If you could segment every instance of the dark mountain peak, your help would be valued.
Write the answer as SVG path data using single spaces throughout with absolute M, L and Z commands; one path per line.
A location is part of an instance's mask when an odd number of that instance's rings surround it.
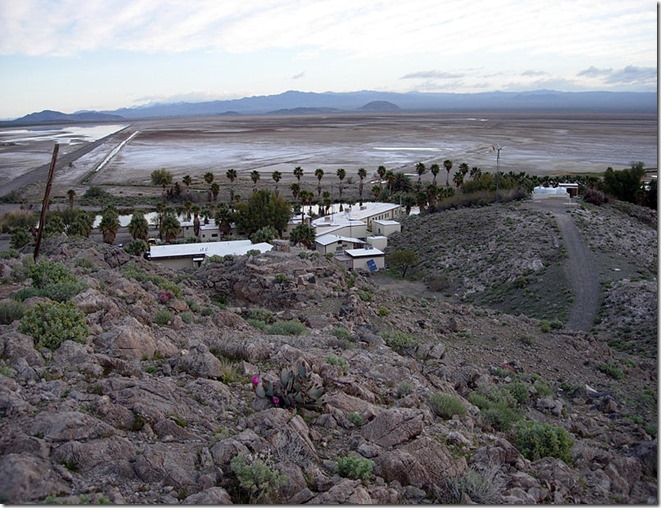
M 92 111 L 84 111 L 72 114 L 68 114 L 57 111 L 49 110 L 42 111 L 29 114 L 15 120 L 11 123 L 24 124 L 62 123 L 87 122 L 120 121 L 125 120 L 121 115 L 103 113 Z
M 375 100 L 377 101 L 372 101 L 357 109 L 361 111 L 374 112 L 390 112 L 401 111 L 401 108 L 395 104 L 391 102 L 383 100 Z

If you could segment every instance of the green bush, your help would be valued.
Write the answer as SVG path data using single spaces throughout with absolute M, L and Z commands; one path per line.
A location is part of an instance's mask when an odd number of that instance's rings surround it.
M 245 320 L 248 324 L 262 331 L 262 332 L 266 332 L 268 328 L 268 326 L 266 322 L 258 319 L 249 318 Z
M 413 389 L 413 385 L 409 382 L 405 381 L 401 381 L 397 386 L 396 389 L 396 394 L 398 398 L 401 398 L 407 396 L 412 393 Z
M 516 426 L 515 437 L 515 445 L 519 450 L 528 460 L 535 461 L 544 457 L 553 457 L 558 458 L 569 464 L 571 460 L 570 454 L 573 442 L 568 432 L 563 428 L 548 423 L 530 422 L 523 422 Z
M 11 300 L 6 300 L 8 301 L 0 302 L 0 324 L 9 324 L 14 321 L 22 318 L 26 310 L 26 308 L 23 303 Z
M 29 267 L 28 272 L 28 276 L 32 279 L 34 287 L 43 288 L 48 285 L 62 283 L 77 283 L 77 278 L 63 264 L 48 260 L 43 260 Z
M 387 345 L 400 354 L 405 354 L 409 350 L 417 346 L 418 344 L 418 340 L 412 336 L 399 331 L 383 332 L 382 336 Z
M 506 385 L 505 387 L 511 394 L 514 398 L 518 404 L 522 405 L 527 403 L 529 399 L 529 393 L 527 384 L 522 382 L 515 382 Z
M 56 302 L 40 302 L 26 311 L 20 323 L 19 331 L 33 337 L 36 346 L 55 350 L 66 340 L 72 340 L 78 342 L 85 343 L 86 338 L 89 333 L 84 314 L 71 302 L 60 303 Z
M 610 364 L 601 364 L 596 368 L 601 372 L 613 378 L 613 379 L 620 380 L 624 378 L 624 372 L 620 369 L 614 365 Z
M 445 394 L 436 392 L 431 395 L 428 400 L 428 403 L 432 411 L 435 415 L 445 419 L 449 419 L 456 415 L 462 416 L 466 414 L 466 409 L 462 402 L 457 397 L 450 394 Z
M 272 503 L 278 500 L 273 498 L 276 495 L 278 488 L 286 483 L 286 477 L 277 471 L 273 471 L 266 463 L 259 459 L 254 459 L 250 464 L 244 454 L 239 454 L 232 459 L 229 466 L 239 482 L 239 488 L 247 495 L 249 503 Z
M 135 239 L 137 240 L 133 240 L 124 247 L 124 250 L 128 253 L 135 256 L 141 256 L 149 250 L 149 246 L 145 241 L 140 239 Z
M 338 366 L 340 367 L 340 372 L 344 373 L 348 367 L 348 364 L 346 360 L 340 357 L 338 357 L 334 355 L 329 355 L 325 357 L 325 362 L 331 365 Z
M 245 317 L 248 319 L 250 319 L 262 321 L 268 324 L 271 324 L 275 322 L 274 314 L 270 310 L 262 308 L 254 308 L 252 309 L 247 309 Z
M 352 412 L 347 415 L 347 419 L 356 426 L 360 427 L 364 424 L 364 420 L 362 416 L 356 412 Z
M 387 316 L 390 314 L 390 310 L 387 307 L 383 306 L 379 306 L 377 309 L 377 315 L 383 317 Z
M 468 399 L 472 404 L 476 406 L 481 410 L 480 415 L 483 422 L 497 430 L 506 431 L 510 429 L 513 424 L 522 418 L 521 412 L 517 409 L 518 403 L 517 399 L 507 387 L 499 387 L 497 388 L 485 389 L 469 394 Z
M 337 462 L 337 471 L 340 476 L 347 478 L 363 480 L 368 480 L 371 476 L 374 465 L 373 461 L 361 457 L 353 456 L 345 456 L 339 458 Z
M 173 313 L 167 310 L 163 309 L 159 309 L 156 313 L 154 317 L 154 322 L 161 326 L 166 326 L 171 322 L 174 317 Z
M 346 328 L 338 326 L 332 329 L 330 333 L 335 337 L 341 340 L 351 341 L 351 334 Z
M 288 321 L 277 321 L 271 325 L 267 329 L 267 333 L 271 335 L 280 335 L 297 336 L 302 334 L 306 331 L 306 327 L 300 321 L 296 320 L 290 320 Z
M 184 312 L 180 314 L 180 317 L 184 323 L 189 324 L 193 322 L 194 318 L 193 314 L 190 312 Z

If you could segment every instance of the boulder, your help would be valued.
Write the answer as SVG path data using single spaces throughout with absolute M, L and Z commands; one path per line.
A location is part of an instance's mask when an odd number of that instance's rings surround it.
M 188 505 L 192 504 L 197 505 L 224 505 L 233 504 L 231 497 L 223 487 L 212 487 L 186 497 L 182 503 Z
M 360 435 L 367 440 L 385 448 L 389 448 L 405 442 L 409 441 L 420 434 L 424 427 L 424 417 L 422 412 L 416 409 L 402 408 L 396 408 L 383 411 L 367 424 L 362 427 L 360 431 Z
M 0 341 L 2 344 L 0 348 L 3 352 L 2 357 L 8 359 L 11 363 L 19 358 L 24 358 L 31 367 L 41 367 L 45 365 L 45 361 L 43 357 L 34 347 L 34 340 L 29 336 L 20 333 L 16 331 L 11 331 L 0 334 Z
M 54 448 L 51 456 L 54 461 L 74 468 L 81 473 L 88 473 L 94 469 L 101 470 L 96 472 L 97 475 L 104 470 L 106 471 L 116 464 L 121 463 L 115 470 L 122 471 L 129 476 L 124 479 L 136 479 L 129 462 L 136 456 L 137 447 L 126 438 L 116 436 L 112 438 L 95 439 L 87 442 L 73 441 L 68 441 Z
M 332 487 L 327 491 L 310 500 L 307 504 L 374 504 L 367 490 L 359 480 L 353 480 L 345 479 Z
M 173 367 L 177 370 L 185 372 L 195 377 L 216 379 L 222 376 L 223 370 L 223 365 L 219 359 L 211 353 L 206 345 L 202 344 L 198 344 L 190 349 L 187 354 L 184 354 L 175 359 Z
M 196 449 L 189 444 L 167 443 L 161 443 L 157 442 L 145 448 L 144 452 L 137 457 L 134 464 L 135 473 L 142 482 L 153 483 L 159 482 L 167 486 L 194 488 L 197 484 L 197 469 L 196 465 L 198 453 Z
M 95 341 L 97 343 L 114 354 L 122 358 L 129 358 L 141 360 L 147 358 L 152 358 L 157 348 L 157 344 L 155 338 L 151 329 L 143 325 L 137 320 L 131 316 L 127 316 L 118 324 L 108 331 L 101 334 Z
M 3 496 L 3 502 L 14 504 L 26 504 L 45 499 L 48 495 L 68 494 L 72 493 L 72 486 L 59 475 L 48 460 L 28 455 L 8 454 L 0 457 L 0 492 Z
M 59 412 L 43 412 L 36 415 L 30 428 L 30 433 L 35 436 L 54 442 L 77 441 L 83 441 L 87 440 L 113 436 L 115 433 L 115 429 L 102 421 L 88 414 L 75 411 L 63 411 Z

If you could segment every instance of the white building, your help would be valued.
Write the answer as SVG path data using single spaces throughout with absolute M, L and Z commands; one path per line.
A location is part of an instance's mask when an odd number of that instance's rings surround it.
M 381 236 L 388 237 L 394 233 L 401 232 L 401 223 L 397 221 L 393 220 L 388 220 L 385 219 L 381 220 L 372 220 L 372 232 L 376 235 Z
M 394 220 L 400 217 L 404 213 L 403 209 L 400 205 L 391 203 L 372 202 L 370 203 L 364 203 L 363 206 L 347 206 L 343 212 L 338 212 L 313 220 L 312 225 L 318 233 L 331 233 L 339 235 L 364 239 L 367 231 L 373 231 L 373 221 L 378 220 Z M 365 227 L 365 233 L 361 235 L 359 228 Z
M 315 242 L 316 251 L 323 255 L 330 253 L 336 254 L 341 253 L 346 249 L 352 249 L 361 248 L 366 242 L 357 238 L 347 237 L 330 234 L 317 235 Z
M 385 255 L 383 251 L 366 246 L 365 248 L 359 249 L 349 249 L 344 251 L 342 255 L 336 256 L 335 259 L 342 263 L 347 269 L 356 270 L 362 270 L 370 272 L 379 270 L 385 268 Z
M 230 241 L 180 244 L 151 246 L 147 256 L 150 260 L 173 269 L 199 267 L 207 257 L 231 255 L 233 256 L 244 255 L 251 250 L 257 250 L 263 253 L 271 250 L 274 247 L 268 243 L 262 243 L 254 244 L 249 240 L 239 240 L 237 241 Z

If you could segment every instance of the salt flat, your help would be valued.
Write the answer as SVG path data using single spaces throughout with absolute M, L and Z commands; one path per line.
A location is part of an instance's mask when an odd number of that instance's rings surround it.
M 387 114 L 343 113 L 323 115 L 285 116 L 281 115 L 196 117 L 137 121 L 90 152 L 58 171 L 56 185 L 75 186 L 104 160 L 106 156 L 132 133 L 134 137 L 87 182 L 97 185 L 148 186 L 153 169 L 168 168 L 178 181 L 187 174 L 198 180 L 210 170 L 222 186 L 226 182 L 225 171 L 234 167 L 245 185 L 252 170 L 260 171 L 263 183 L 271 180 L 272 171 L 283 173 L 283 185 L 293 179 L 292 170 L 299 165 L 305 170 L 305 178 L 317 182 L 313 175 L 316 168 L 325 170 L 324 183 L 334 182 L 336 169 L 342 167 L 351 177 L 363 166 L 371 179 L 380 164 L 394 171 L 413 173 L 417 162 L 441 165 L 440 183 L 445 181 L 444 159 L 453 159 L 455 169 L 463 162 L 490 172 L 495 170 L 496 158 L 491 146 L 502 145 L 500 165 L 502 171 L 524 171 L 539 175 L 579 172 L 602 172 L 609 166 L 616 168 L 628 167 L 632 161 L 643 161 L 648 169 L 657 167 L 657 115 L 575 113 L 472 112 Z M 0 131 L 0 185 L 39 165 L 48 163 L 55 137 L 37 136 L 30 141 L 25 133 Z M 60 153 L 68 154 L 87 140 L 77 135 L 74 145 L 63 145 Z M 11 137 L 24 139 L 12 142 Z

